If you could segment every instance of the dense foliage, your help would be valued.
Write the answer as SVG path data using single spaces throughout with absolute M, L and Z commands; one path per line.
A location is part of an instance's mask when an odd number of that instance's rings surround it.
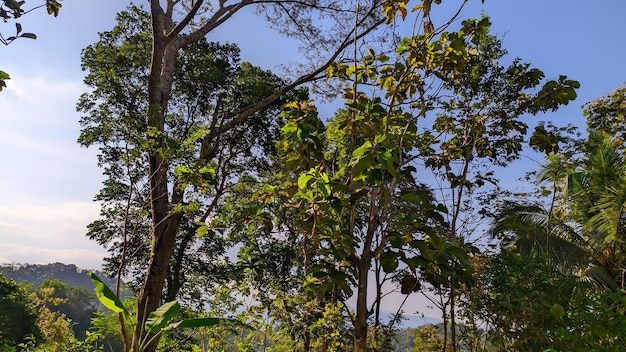
M 26 291 L 19 287 L 15 281 L 8 279 L 0 275 L 0 349 L 3 346 L 16 346 L 18 343 L 25 342 L 29 335 L 37 335 L 39 332 L 35 324 L 36 320 L 36 314 L 33 308 L 29 304 Z
M 626 306 L 624 290 L 626 263 L 626 163 L 624 87 L 584 106 L 588 132 L 582 138 L 573 127 L 539 123 L 529 137 L 530 117 L 555 110 L 575 99 L 579 83 L 562 75 L 552 80 L 520 58 L 508 59 L 503 40 L 491 34 L 489 16 L 454 22 L 461 12 L 456 10 L 442 27 L 436 27 L 430 15 L 442 1 L 423 0 L 408 10 L 407 0 L 341 2 L 244 0 L 232 4 L 151 0 L 149 9 L 133 5 L 117 15 L 117 25 L 84 50 L 81 57 L 88 90 L 79 100 L 81 146 L 96 147 L 106 180 L 95 199 L 101 203 L 101 216 L 89 225 L 87 235 L 109 251 L 104 270 L 117 281 L 100 280 L 98 273 L 89 273 L 97 298 L 108 311 L 95 312 L 94 296 L 85 290 L 35 274 L 36 290 L 2 278 L 0 341 L 9 350 L 61 351 L 102 349 L 139 352 L 161 350 L 222 351 L 616 351 L 623 350 Z M 245 6 L 254 6 L 275 28 L 308 44 L 312 63 L 301 76 L 291 80 L 241 61 L 236 44 L 209 42 L 205 36 Z M 530 148 L 545 154 L 545 162 L 537 174 L 536 192 L 517 194 L 500 186 L 499 174 Z M 428 298 L 441 313 L 441 324 L 399 330 L 404 304 L 418 295 Z M 311 98 L 315 93 L 344 104 L 326 116 Z M 407 38 L 392 25 L 410 17 L 424 26 Z M 9 19 L 19 18 L 19 5 L 3 0 L 2 7 Z M 398 311 L 389 315 L 383 308 L 392 299 L 399 303 Z M 132 295 L 122 299 L 123 280 Z M 395 40 L 376 41 L 381 34 Z

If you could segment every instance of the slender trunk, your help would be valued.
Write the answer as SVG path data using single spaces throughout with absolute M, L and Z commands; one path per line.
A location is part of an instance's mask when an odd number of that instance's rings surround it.
M 310 333 L 308 329 L 307 330 L 305 333 L 304 341 L 303 352 L 308 352 L 310 351 L 311 339 Z
M 450 312 L 451 334 L 451 342 L 452 352 L 456 352 L 457 348 L 456 335 L 455 308 L 455 282 L 453 276 L 450 281 L 451 285 L 450 286 Z
M 365 352 L 367 348 L 367 340 L 368 326 L 367 321 L 369 314 L 368 315 L 367 302 L 368 275 L 370 267 L 370 262 L 367 256 L 363 256 L 359 263 L 358 270 L 358 280 L 357 293 L 356 314 L 354 324 L 355 331 L 354 334 L 354 352 Z
M 184 258 L 189 245 L 192 240 L 196 235 L 194 231 L 190 229 L 185 232 L 180 244 L 176 249 L 176 253 L 173 256 L 171 270 L 168 270 L 168 275 L 166 276 L 167 288 L 166 294 L 164 298 L 165 302 L 167 302 L 175 300 L 181 288 L 185 276 L 182 271 Z
M 375 283 L 376 287 L 375 315 L 375 319 L 374 323 L 375 327 L 380 326 L 380 317 L 382 297 L 382 289 L 381 270 L 381 266 L 379 262 L 375 262 L 375 278 L 376 282 Z
M 448 320 L 446 311 L 445 311 L 447 304 L 443 306 L 443 339 L 442 352 L 446 352 L 447 348 L 448 338 Z
M 146 279 L 139 295 L 137 307 L 137 319 L 138 323 L 135 329 L 135 345 L 145 333 L 143 324 L 151 312 L 153 312 L 162 304 L 161 300 L 165 279 L 169 264 L 169 260 L 173 249 L 175 237 L 178 229 L 178 222 L 179 216 L 173 215 L 170 219 L 162 222 L 162 225 L 154 229 L 153 238 L 153 242 Z M 148 347 L 145 352 L 155 351 L 157 341 Z

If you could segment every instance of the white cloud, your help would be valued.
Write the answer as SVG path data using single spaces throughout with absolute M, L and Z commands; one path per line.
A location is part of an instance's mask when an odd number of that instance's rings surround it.
M 0 243 L 0 263 L 41 264 L 45 264 L 59 262 L 67 264 L 74 264 L 83 269 L 91 269 L 100 270 L 103 262 L 104 252 L 82 248 L 54 249 L 40 248 L 35 247 Z
M 9 71 L 11 78 L 7 83 L 9 86 L 2 93 L 9 101 L 17 101 L 32 104 L 39 107 L 44 106 L 49 109 L 59 105 L 54 103 L 59 99 L 62 101 L 70 101 L 74 104 L 76 100 L 86 89 L 81 80 L 75 79 L 58 79 L 57 72 L 41 70 L 35 75 L 30 71 L 20 71 L 19 68 L 3 67 L 3 70 Z
M 87 225 L 98 217 L 99 204 L 86 202 L 48 202 L 47 204 L 29 205 L 37 203 L 32 199 L 21 199 L 9 206 L 0 206 L 0 232 L 2 236 L 0 243 L 0 262 L 37 263 L 45 263 L 56 262 L 73 263 L 83 268 L 100 269 L 105 251 L 94 242 L 89 240 L 85 236 Z

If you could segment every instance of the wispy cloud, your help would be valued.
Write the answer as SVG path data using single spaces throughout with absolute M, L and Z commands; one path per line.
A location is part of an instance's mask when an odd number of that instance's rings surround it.
M 101 269 L 103 254 L 101 251 L 82 248 L 55 249 L 41 248 L 23 245 L 7 244 L 0 243 L 0 263 L 42 264 L 61 262 L 67 264 L 74 264 L 83 269 L 92 269 L 97 270 Z
M 44 204 L 30 205 L 34 201 L 23 199 L 10 206 L 0 206 L 0 262 L 39 263 L 59 262 L 72 263 L 84 268 L 100 268 L 105 251 L 94 242 L 89 240 L 85 236 L 87 225 L 98 217 L 99 204 L 88 202 L 48 202 Z

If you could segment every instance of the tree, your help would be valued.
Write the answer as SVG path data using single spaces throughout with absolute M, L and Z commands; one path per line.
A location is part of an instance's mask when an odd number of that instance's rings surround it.
M 626 160 L 620 146 L 616 145 L 607 135 L 599 136 L 592 134 L 588 137 L 592 144 L 582 161 L 581 165 L 568 175 L 568 185 L 565 205 L 569 213 L 570 218 L 580 226 L 580 232 L 589 245 L 598 268 L 605 271 L 611 280 L 603 280 L 605 284 L 614 289 L 624 286 L 623 271 L 626 266 L 625 250 L 626 228 L 625 222 L 626 204 Z
M 426 324 L 415 329 L 414 340 L 413 342 L 414 346 L 410 351 L 421 352 L 426 352 L 445 351 L 443 341 L 444 339 L 442 331 L 443 331 L 443 326 L 437 326 L 430 324 Z
M 479 281 L 481 285 L 477 285 L 470 295 L 474 295 L 468 308 L 478 315 L 478 319 L 485 324 L 485 333 L 482 345 L 498 351 L 544 351 L 559 342 L 558 328 L 567 325 L 565 312 L 574 307 L 570 305 L 576 292 L 577 281 L 575 276 L 562 273 L 555 265 L 550 263 L 540 256 L 534 257 L 524 256 L 513 250 L 503 250 L 502 252 L 488 259 L 486 264 L 481 271 Z
M 74 332 L 72 329 L 71 322 L 66 315 L 53 309 L 58 306 L 67 303 L 66 299 L 55 297 L 55 287 L 40 287 L 29 295 L 33 305 L 38 310 L 37 322 L 37 326 L 41 333 L 41 344 L 45 345 L 47 350 L 53 352 L 68 351 L 77 350 L 71 347 L 76 340 Z
M 226 146 L 213 156 L 208 145 L 194 145 L 206 129 L 223 124 L 227 114 L 281 84 L 278 78 L 246 63 L 239 63 L 239 49 L 232 44 L 223 45 L 202 41 L 185 49 L 175 72 L 176 93 L 173 97 L 172 108 L 177 112 L 170 115 L 166 124 L 169 134 L 170 158 L 177 168 L 171 168 L 172 177 L 184 178 L 190 195 L 185 205 L 180 205 L 178 210 L 184 214 L 170 269 L 167 274 L 166 299 L 173 300 L 195 273 L 218 272 L 218 266 L 215 259 L 224 253 L 226 244 L 220 236 L 197 236 L 197 223 L 208 218 L 212 211 L 202 212 L 201 207 L 212 209 L 219 208 L 219 194 L 231 192 L 235 172 L 240 176 L 266 167 L 265 154 L 270 153 L 272 148 L 271 137 L 277 127 L 268 110 L 258 114 L 248 125 L 249 129 L 239 129 L 221 135 L 218 140 Z M 103 33 L 100 42 L 85 49 L 83 56 L 83 66 L 91 71 L 85 81 L 96 90 L 83 96 L 77 107 L 86 114 L 81 121 L 84 127 L 78 142 L 86 146 L 100 145 L 100 161 L 108 178 L 97 199 L 103 201 L 102 218 L 89 225 L 89 237 L 110 248 L 107 269 L 112 274 L 133 275 L 133 287 L 139 289 L 149 256 L 150 218 L 149 214 L 148 167 L 144 159 L 145 145 L 144 134 L 145 122 L 139 118 L 146 107 L 145 102 L 146 92 L 143 83 L 149 69 L 149 16 L 142 8 L 131 7 L 118 15 L 118 24 L 112 31 Z M 101 99 L 106 99 L 111 103 L 96 105 Z M 115 79 L 111 78 L 109 72 L 116 72 Z M 206 280 L 218 279 L 216 274 Z
M 619 87 L 602 98 L 588 103 L 583 106 L 583 114 L 587 120 L 587 127 L 589 131 L 603 132 L 609 135 L 617 143 L 625 144 L 626 138 L 626 87 Z
M 283 27 L 285 32 L 316 43 L 337 43 L 330 51 L 329 60 L 317 68 L 272 92 L 261 100 L 230 114 L 226 123 L 212 130 L 204 139 L 210 147 L 219 152 L 220 146 L 211 142 L 218 141 L 221 134 L 236 128 L 256 113 L 299 85 L 315 80 L 325 69 L 345 48 L 353 36 L 361 37 L 383 22 L 376 14 L 381 8 L 381 3 L 377 1 L 354 6 L 339 7 L 332 2 L 326 3 L 315 2 L 267 1 L 244 0 L 227 5 L 225 0 L 211 6 L 200 0 L 195 2 L 187 12 L 177 1 L 168 0 L 163 8 L 160 1 L 152 0 L 150 6 L 152 25 L 152 56 L 147 88 L 147 140 L 150 147 L 148 151 L 150 202 L 152 225 L 151 255 L 146 274 L 146 278 L 139 295 L 137 316 L 139 321 L 159 306 L 169 262 L 182 218 L 182 213 L 176 211 L 176 207 L 184 202 L 185 196 L 181 181 L 175 181 L 170 194 L 171 179 L 167 176 L 171 162 L 162 152 L 167 149 L 164 126 L 169 109 L 176 58 L 179 50 L 198 41 L 208 33 L 232 17 L 236 12 L 251 5 L 260 5 L 259 9 L 268 13 L 268 18 L 276 19 L 276 24 L 287 18 L 293 26 Z M 312 26 L 312 16 L 320 16 L 329 20 L 333 38 L 323 38 L 319 29 Z M 355 13 L 362 13 L 355 25 L 345 26 L 347 18 L 353 19 Z M 184 14 L 177 22 L 173 16 L 181 10 Z M 199 18 L 206 10 L 213 10 L 212 14 Z M 203 23 L 195 29 L 194 23 Z M 189 33 L 184 32 L 186 28 L 191 28 Z M 310 15 L 313 10 L 317 10 L 315 15 Z M 137 324 L 139 330 L 142 324 Z
M 0 275 L 0 348 L 16 346 L 20 343 L 25 342 L 29 336 L 39 336 L 39 331 L 36 324 L 37 316 L 29 301 L 26 293 L 15 282 Z
M 542 254 L 559 265 L 583 272 L 598 284 L 613 289 L 621 287 L 623 280 L 620 273 L 624 267 L 624 216 L 626 205 L 626 175 L 624 169 L 626 163 L 623 152 L 623 143 L 616 129 L 620 124 L 610 123 L 605 124 L 598 121 L 612 119 L 612 108 L 604 99 L 595 104 L 590 103 L 585 106 L 585 113 L 588 117 L 589 134 L 584 142 L 575 144 L 581 146 L 577 154 L 565 153 L 548 155 L 545 164 L 540 172 L 538 181 L 548 185 L 542 192 L 550 196 L 547 209 L 532 204 L 506 203 L 496 220 L 494 234 L 511 235 L 514 242 L 525 254 Z M 599 111 L 606 111 L 610 116 L 600 117 Z M 622 104 L 617 100 L 618 107 Z M 604 131 L 599 128 L 609 129 Z
M 449 224 L 444 222 L 441 213 L 445 208 L 438 206 L 428 187 L 416 180 L 415 161 L 426 157 L 431 164 L 439 160 L 434 147 L 454 149 L 453 142 L 441 142 L 430 132 L 418 133 L 418 120 L 433 111 L 440 98 L 432 87 L 447 81 L 451 90 L 478 89 L 499 91 L 509 83 L 520 81 L 513 100 L 521 106 L 509 106 L 500 96 L 490 96 L 479 106 L 467 92 L 468 103 L 479 112 L 469 111 L 457 120 L 478 119 L 481 112 L 494 120 L 485 121 L 499 142 L 495 142 L 489 157 L 498 160 L 498 156 L 511 157 L 518 150 L 524 125 L 514 120 L 524 112 L 555 108 L 563 98 L 561 94 L 552 95 L 548 88 L 532 96 L 522 91 L 540 84 L 541 73 L 519 63 L 508 71 L 492 62 L 500 57 L 495 55 L 488 69 L 481 66 L 480 54 L 474 45 L 489 44 L 489 20 L 466 20 L 459 32 L 428 33 L 401 40 L 395 60 L 371 50 L 353 65 L 339 61 L 328 71 L 354 85 L 344 93 L 346 104 L 325 127 L 314 107 L 305 100 L 286 105 L 288 121 L 283 129 L 283 163 L 288 179 L 269 186 L 292 213 L 294 228 L 301 238 L 305 282 L 315 299 L 335 302 L 356 295 L 355 313 L 350 316 L 354 329 L 354 350 L 363 351 L 368 345 L 380 350 L 387 340 L 379 316 L 383 282 L 395 278 L 402 293 L 407 294 L 418 288 L 417 277 L 443 287 L 450 287 L 452 278 L 459 279 L 459 286 L 472 284 L 467 251 L 451 240 Z M 486 147 L 478 141 L 481 127 L 471 125 L 469 129 L 475 128 L 476 145 L 456 149 L 469 150 L 464 156 L 470 161 Z M 449 103 L 448 114 L 436 122 L 443 136 L 457 131 L 442 125 L 440 121 L 455 114 L 453 106 L 461 103 Z M 498 84 L 481 82 L 482 73 L 495 71 L 505 77 Z M 545 86 L 555 85 L 569 92 L 578 83 L 562 78 L 560 82 L 548 82 Z M 475 76 L 463 78 L 471 64 L 477 65 Z M 376 289 L 375 297 L 368 297 L 369 284 Z M 506 133 L 503 137 L 496 124 L 501 121 Z M 267 221 L 271 217 L 260 212 L 258 218 Z M 371 87 L 373 93 L 371 97 L 363 90 Z M 370 338 L 370 326 L 378 338 Z M 455 151 L 454 156 L 462 159 L 461 151 Z M 273 202 L 274 196 L 260 196 Z M 376 283 L 369 283 L 370 274 Z
M 543 82 L 545 74 L 517 57 L 506 67 L 501 62 L 507 53 L 500 39 L 489 33 L 491 23 L 489 17 L 484 17 L 464 21 L 464 30 L 474 29 L 466 44 L 467 50 L 476 54 L 459 58 L 459 64 L 464 70 L 452 70 L 441 76 L 442 88 L 449 94 L 430 98 L 432 104 L 438 108 L 434 122 L 423 133 L 426 138 L 432 138 L 435 142 L 424 151 L 425 165 L 433 171 L 438 183 L 439 200 L 447 207 L 446 218 L 448 225 L 445 236 L 454 244 L 468 249 L 482 240 L 478 231 L 489 215 L 488 205 L 505 192 L 500 187 L 496 174 L 497 168 L 505 167 L 520 156 L 528 126 L 525 117 L 554 109 L 576 98 L 575 90 L 579 84 L 562 76 L 556 81 Z M 430 283 L 437 296 L 447 295 L 440 307 L 444 314 L 444 350 L 448 343 L 447 325 L 449 317 L 452 352 L 456 351 L 455 300 L 470 281 L 451 276 L 437 283 Z M 461 33 L 449 33 L 449 40 L 454 45 L 460 46 Z
M 218 133 L 217 129 L 230 121 L 231 115 L 270 94 L 286 83 L 269 72 L 239 61 L 239 49 L 231 44 L 209 43 L 202 39 L 181 51 L 175 71 L 173 83 L 176 88 L 170 99 L 170 112 L 163 127 L 167 134 L 168 150 L 164 151 L 171 166 L 167 175 L 177 181 L 179 190 L 186 193 L 186 199 L 171 210 L 181 217 L 162 292 L 166 301 L 177 299 L 203 307 L 204 295 L 222 282 L 235 280 L 236 276 L 228 267 L 228 261 L 222 259 L 228 247 L 226 232 L 207 226 L 221 211 L 224 197 L 238 194 L 240 185 L 250 181 L 250 176 L 269 168 L 268 156 L 274 153 L 274 142 L 281 120 L 274 117 L 281 103 L 280 99 L 257 112 L 241 124 Z M 118 25 L 111 31 L 103 33 L 99 42 L 85 49 L 83 53 L 83 67 L 90 71 L 85 80 L 95 90 L 82 96 L 77 108 L 86 114 L 81 120 L 83 127 L 79 142 L 85 146 L 100 145 L 99 160 L 108 178 L 97 199 L 103 201 L 102 218 L 89 225 L 89 236 L 111 249 L 106 270 L 120 278 L 130 273 L 134 279 L 132 283 L 139 292 L 150 257 L 150 220 L 149 169 L 145 154 L 151 147 L 146 144 L 146 121 L 142 112 L 146 109 L 147 90 L 144 84 L 149 70 L 150 18 L 142 8 L 133 6 L 118 15 Z M 305 92 L 291 92 L 294 97 Z
M 59 280 L 53 279 L 47 279 L 37 288 L 37 292 L 46 289 L 53 289 L 51 298 L 57 299 L 56 304 L 47 305 L 47 308 L 54 312 L 57 312 L 65 316 L 71 323 L 71 327 L 77 339 L 84 339 L 90 324 L 91 319 L 96 310 L 95 305 L 95 297 L 93 293 L 83 288 L 71 286 Z
M 556 303 L 546 302 L 537 308 L 545 307 L 543 314 L 532 308 L 535 316 L 551 314 L 557 321 L 546 319 L 529 323 L 511 322 L 498 318 L 501 323 L 521 329 L 517 332 L 527 337 L 508 342 L 515 346 L 525 340 L 542 344 L 535 349 L 542 350 L 549 347 L 558 350 L 575 346 L 581 350 L 618 350 L 620 342 L 617 331 L 623 326 L 621 297 L 623 285 L 624 251 L 623 246 L 624 230 L 623 225 L 625 201 L 623 142 L 617 129 L 619 125 L 615 119 L 619 119 L 620 93 L 613 95 L 618 106 L 612 107 L 609 98 L 585 105 L 585 113 L 588 117 L 588 135 L 585 141 L 572 141 L 555 131 L 552 140 L 562 142 L 568 141 L 579 147 L 574 154 L 572 146 L 548 148 L 546 162 L 539 174 L 541 183 L 540 194 L 548 200 L 539 199 L 545 206 L 518 202 L 504 203 L 496 219 L 493 232 L 505 240 L 503 253 L 497 255 L 513 264 L 519 262 L 524 272 L 538 269 L 545 274 L 533 274 L 534 278 L 548 273 L 553 279 L 546 278 L 544 282 L 562 281 L 559 277 L 567 280 L 547 288 L 540 288 L 542 281 L 525 280 L 531 292 L 526 293 L 513 278 L 520 276 L 509 273 L 503 276 L 504 280 L 485 292 L 483 297 L 495 298 L 493 308 L 482 307 L 494 311 L 494 317 L 515 317 L 516 313 L 499 312 L 500 308 L 513 309 L 524 308 L 524 302 L 538 303 L 547 298 L 561 300 Z M 612 322 L 598 329 L 587 325 L 590 319 Z M 506 305 L 497 298 L 494 289 L 498 292 L 509 292 Z M 508 264 L 497 263 L 496 267 L 506 268 Z M 546 336 L 545 340 L 539 341 L 535 336 Z M 532 346 L 518 347 L 522 350 L 529 350 Z M 501 335 L 498 343 L 506 342 Z M 486 273 L 495 272 L 491 267 Z M 583 282 L 573 281 L 581 277 Z
M 176 165 L 167 153 L 170 148 L 166 123 L 172 111 L 172 93 L 175 69 L 179 51 L 195 43 L 244 8 L 256 6 L 259 11 L 267 14 L 268 20 L 288 34 L 304 40 L 312 49 L 308 52 L 315 57 L 326 57 L 321 63 L 300 77 L 273 90 L 261 100 L 226 115 L 224 124 L 215 128 L 196 139 L 195 144 L 203 143 L 218 154 L 221 149 L 219 136 L 236 129 L 260 111 L 294 88 L 322 77 L 326 67 L 340 55 L 353 39 L 365 36 L 386 20 L 378 14 L 383 10 L 390 14 L 395 13 L 396 7 L 405 10 L 404 3 L 361 2 L 341 4 L 313 2 L 265 1 L 246 0 L 230 4 L 220 0 L 214 4 L 197 1 L 190 5 L 171 0 L 164 3 L 154 0 L 150 4 L 152 46 L 146 90 L 145 108 L 136 120 L 145 122 L 141 130 L 145 138 L 149 180 L 148 185 L 151 221 L 150 234 L 150 260 L 146 269 L 146 277 L 139 294 L 137 317 L 140 321 L 160 305 L 173 248 L 179 237 L 183 216 L 181 208 L 186 201 L 185 179 L 172 179 L 172 168 Z M 314 18 L 323 20 L 318 28 Z M 137 327 L 137 336 L 141 331 L 141 322 Z
M 345 92 L 346 107 L 337 113 L 325 131 L 315 109 L 306 102 L 289 104 L 285 115 L 290 118 L 283 130 L 284 136 L 285 165 L 292 179 L 283 186 L 287 194 L 286 205 L 294 210 L 295 225 L 302 237 L 305 274 L 305 282 L 318 297 L 331 296 L 330 302 L 344 299 L 354 294 L 356 298 L 355 312 L 350 316 L 354 329 L 354 351 L 365 351 L 368 345 L 370 317 L 374 315 L 373 330 L 383 328 L 380 320 L 381 284 L 393 276 L 404 294 L 408 294 L 418 288 L 416 276 L 418 272 L 427 277 L 459 275 L 468 268 L 468 257 L 464 250 L 442 239 L 438 234 L 446 230 L 443 219 L 428 187 L 416 181 L 413 175 L 416 170 L 413 164 L 421 151 L 429 148 L 434 140 L 417 134 L 417 120 L 432 109 L 433 105 L 421 104 L 431 92 L 425 90 L 432 81 L 463 69 L 459 63 L 472 55 L 467 44 L 468 39 L 480 32 L 486 24 L 474 26 L 474 22 L 467 21 L 459 33 L 443 33 L 436 39 L 429 34 L 403 39 L 395 61 L 389 65 L 390 57 L 371 51 L 358 62 L 351 65 L 340 62 L 332 68 L 333 73 L 355 84 Z M 383 331 L 381 340 L 369 338 L 370 346 L 381 349 L 389 338 Z M 376 295 L 368 298 L 369 278 L 374 272 Z M 359 89 L 371 85 L 376 95 L 370 97 Z

